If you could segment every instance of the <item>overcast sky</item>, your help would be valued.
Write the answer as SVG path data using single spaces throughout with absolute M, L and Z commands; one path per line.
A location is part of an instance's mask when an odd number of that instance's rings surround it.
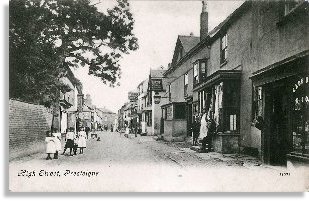
M 135 89 L 140 82 L 148 77 L 150 69 L 155 69 L 161 66 L 166 67 L 171 61 L 177 38 L 178 35 L 189 35 L 192 31 L 195 36 L 199 36 L 199 21 L 202 5 L 201 1 L 134 1 L 130 0 L 130 5 L 135 21 L 134 31 L 139 41 L 140 48 L 136 51 L 124 57 L 120 64 L 122 69 L 121 86 L 113 88 L 106 86 L 97 78 L 88 75 L 88 68 L 81 68 L 75 71 L 75 75 L 80 79 L 83 84 L 84 94 L 90 94 L 92 99 L 92 103 L 98 107 L 105 107 L 115 112 L 127 101 L 127 93 Z M 209 32 L 238 7 L 242 4 L 242 1 L 208 1 L 209 21 Z M 103 11 L 114 4 L 114 0 L 101 0 L 101 3 L 97 5 L 99 9 Z

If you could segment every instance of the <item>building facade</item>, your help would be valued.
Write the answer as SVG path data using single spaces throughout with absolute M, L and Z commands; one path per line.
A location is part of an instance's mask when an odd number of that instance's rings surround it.
M 185 51 L 184 38 L 178 37 L 172 63 L 164 75 L 169 78 L 168 91 L 169 102 L 162 106 L 162 116 L 164 120 L 164 134 L 175 136 L 181 136 L 190 135 L 189 127 L 193 116 L 205 110 L 210 112 L 217 125 L 217 132 L 213 139 L 214 150 L 223 153 L 234 153 L 242 151 L 257 155 L 266 163 L 284 165 L 288 160 L 297 159 L 304 160 L 308 158 L 308 133 L 309 129 L 308 116 L 308 34 L 308 1 L 303 1 L 246 1 L 221 23 L 210 32 L 206 32 L 204 17 L 208 16 L 206 3 L 203 3 L 201 18 L 201 37 L 194 46 Z M 262 118 L 263 126 L 256 126 L 257 120 Z M 185 117 L 176 115 L 185 113 Z M 175 125 L 182 118 L 182 123 Z

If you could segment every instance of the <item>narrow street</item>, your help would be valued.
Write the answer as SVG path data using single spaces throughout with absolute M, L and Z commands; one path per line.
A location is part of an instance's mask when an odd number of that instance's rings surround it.
M 55 160 L 45 160 L 46 156 L 44 153 L 36 154 L 11 161 L 9 165 L 10 171 L 10 190 L 29 191 L 95 191 L 119 191 L 120 189 L 128 191 L 206 191 L 222 190 L 226 191 L 238 189 L 239 190 L 244 190 L 247 182 L 251 180 L 258 183 L 261 182 L 265 184 L 253 190 L 266 190 L 269 185 L 275 185 L 276 179 L 271 182 L 265 183 L 262 178 L 266 176 L 272 176 L 279 177 L 276 170 L 258 166 L 252 164 L 252 168 L 248 168 L 241 163 L 237 163 L 221 159 L 207 155 L 202 156 L 187 148 L 181 148 L 173 144 L 160 141 L 156 141 L 151 137 L 126 138 L 118 133 L 104 132 L 100 132 L 98 135 L 102 140 L 90 139 L 87 142 L 87 147 L 83 154 L 78 154 L 75 156 L 69 156 L 68 152 L 64 155 L 60 155 L 59 159 Z M 294 190 L 301 186 L 298 182 Z M 193 182 L 199 185 L 189 185 Z M 281 181 L 280 185 L 286 183 Z M 292 176 L 297 178 L 297 174 Z M 223 185 L 223 184 L 230 183 L 229 185 Z

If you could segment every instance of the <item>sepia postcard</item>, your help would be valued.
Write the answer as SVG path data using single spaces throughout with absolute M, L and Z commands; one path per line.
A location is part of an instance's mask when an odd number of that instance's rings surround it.
M 10 0 L 9 5 L 9 161 L 9 192 L 307 192 L 309 188 L 309 45 L 308 38 L 309 22 L 308 18 L 309 0 L 222 1 L 202 0 L 183 1 L 113 0 Z

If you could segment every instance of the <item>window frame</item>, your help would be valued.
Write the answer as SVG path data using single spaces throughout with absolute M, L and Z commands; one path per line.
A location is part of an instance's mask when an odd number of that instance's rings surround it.
M 184 74 L 184 96 L 187 97 L 188 95 L 188 87 L 189 79 L 188 72 Z
M 193 84 L 196 85 L 199 83 L 199 62 L 198 60 L 194 62 L 193 65 Z
M 207 72 L 207 59 L 200 59 L 196 60 L 193 64 L 193 86 L 195 86 L 199 84 L 204 81 L 205 78 L 206 80 Z M 204 73 L 202 70 L 202 66 L 204 63 Z
M 220 64 L 224 64 L 227 60 L 228 56 L 228 35 L 226 32 L 225 35 L 224 33 L 220 39 Z

